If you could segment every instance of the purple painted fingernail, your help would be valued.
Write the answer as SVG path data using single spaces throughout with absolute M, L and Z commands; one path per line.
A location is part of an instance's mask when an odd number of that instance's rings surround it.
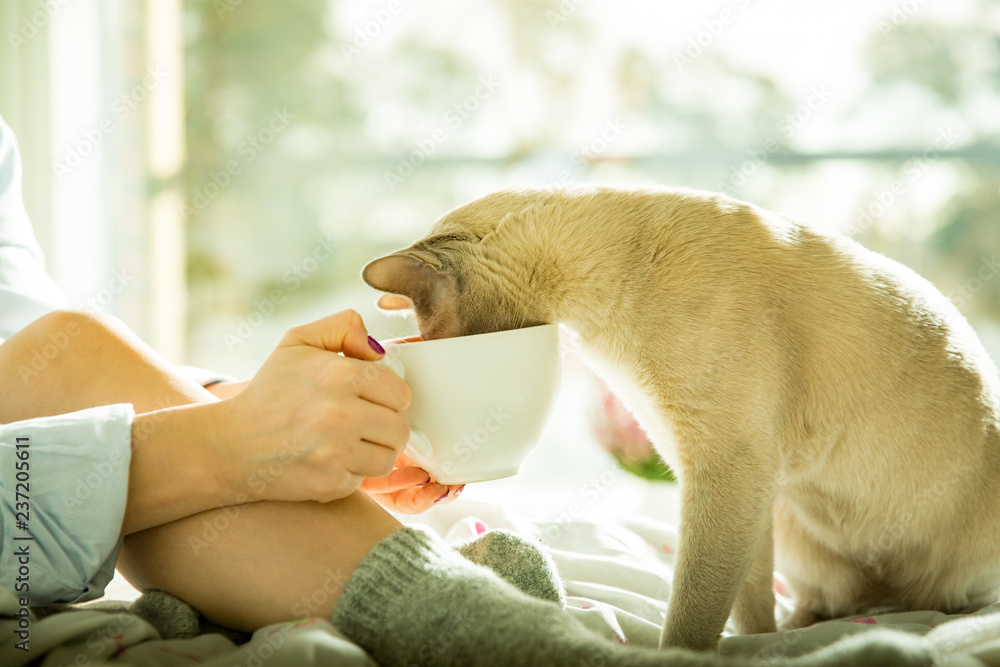
M 449 495 L 450 493 L 450 489 L 449 489 L 440 497 L 436 500 L 433 502 L 436 504 L 441 502 L 446 499 Z
M 385 354 L 384 348 L 373 338 L 369 334 L 368 338 L 368 342 L 371 348 L 376 352 L 380 354 Z
M 465 484 L 461 486 L 455 490 L 454 495 L 456 497 L 457 497 L 461 494 L 465 487 Z

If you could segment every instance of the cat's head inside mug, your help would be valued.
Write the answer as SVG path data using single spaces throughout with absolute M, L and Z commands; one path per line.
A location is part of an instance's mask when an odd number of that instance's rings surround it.
M 426 236 L 408 247 L 372 261 L 362 270 L 362 278 L 369 286 L 386 293 L 378 301 L 379 308 L 389 311 L 414 310 L 423 339 L 444 338 L 514 329 L 553 322 L 551 311 L 542 295 L 546 292 L 539 281 L 548 282 L 553 267 L 541 271 L 544 254 L 536 239 L 545 237 L 537 233 L 547 201 L 546 191 L 522 189 L 498 192 L 456 208 L 437 221 Z

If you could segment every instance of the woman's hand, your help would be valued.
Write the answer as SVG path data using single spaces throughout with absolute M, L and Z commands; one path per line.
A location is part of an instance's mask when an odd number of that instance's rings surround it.
M 391 511 L 406 514 L 415 514 L 423 512 L 437 504 L 450 502 L 460 495 L 466 485 L 443 485 L 436 483 L 426 471 L 416 465 L 405 454 L 401 454 L 396 461 L 394 470 L 384 477 L 366 477 L 359 487 L 365 491 L 382 506 Z
M 289 330 L 249 384 L 235 396 L 212 405 L 229 435 L 222 444 L 232 485 L 251 500 L 313 501 L 326 502 L 347 496 L 358 488 L 364 478 L 390 474 L 408 439 L 410 430 L 402 412 L 409 406 L 410 392 L 406 384 L 388 369 L 369 363 L 383 355 L 372 347 L 360 315 L 349 310 Z

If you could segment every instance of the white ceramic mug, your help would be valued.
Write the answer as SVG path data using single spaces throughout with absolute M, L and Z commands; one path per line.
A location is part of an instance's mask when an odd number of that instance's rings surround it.
M 549 324 L 513 330 L 452 338 L 412 342 L 408 339 L 385 341 L 386 356 L 377 362 L 391 369 L 406 381 L 412 392 L 412 401 L 405 414 L 412 428 L 406 454 L 418 465 L 427 470 L 440 484 L 458 484 L 502 478 L 516 474 L 521 464 L 540 440 L 558 389 L 561 369 L 557 325 Z

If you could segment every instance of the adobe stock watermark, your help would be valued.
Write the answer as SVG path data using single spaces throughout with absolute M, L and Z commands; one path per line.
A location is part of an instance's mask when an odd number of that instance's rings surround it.
M 115 298 L 123 292 L 135 280 L 136 276 L 130 273 L 126 267 L 114 271 L 106 286 L 85 300 L 77 306 L 78 310 L 91 313 L 103 313 Z
M 928 485 L 918 494 L 910 508 L 894 518 L 879 535 L 878 539 L 864 547 L 862 551 L 854 555 L 853 560 L 864 568 L 878 568 L 889 557 L 893 555 L 899 550 L 913 526 L 919 519 L 921 513 L 937 506 L 942 498 L 949 494 L 948 481 L 962 478 L 977 471 L 972 465 L 954 460 L 949 460 L 937 479 L 928 480 Z
M 254 161 L 262 151 L 275 141 L 278 136 L 288 128 L 295 115 L 287 111 L 287 106 L 280 109 L 274 107 L 265 125 L 255 133 L 248 136 L 237 145 L 237 153 L 242 159 L 232 159 L 227 162 L 224 168 L 210 173 L 210 180 L 201 187 L 193 190 L 189 203 L 184 206 L 183 213 L 186 218 L 190 218 L 197 213 L 201 213 L 231 184 L 232 180 L 240 175 L 245 167 Z
M 982 256 L 978 267 L 974 276 L 969 277 L 964 283 L 951 290 L 947 295 L 957 308 L 961 308 L 973 299 L 974 295 L 978 293 L 983 287 L 1000 273 L 1000 258 L 996 253 L 990 257 Z
M 195 556 L 200 556 L 201 552 L 209 547 L 234 523 L 241 513 L 241 509 L 243 505 L 253 500 L 247 493 L 241 493 L 235 499 L 233 504 L 220 508 L 216 511 L 208 513 L 203 513 L 201 520 L 201 535 L 188 535 L 188 545 Z M 211 519 L 207 518 L 204 514 L 211 514 Z
M 7 33 L 7 38 L 13 52 L 18 54 L 22 46 L 26 44 L 46 28 L 62 7 L 68 4 L 69 0 L 48 0 L 36 3 L 38 8 L 29 15 L 22 18 L 19 31 L 16 33 L 12 31 Z
M 592 476 L 578 488 L 578 493 L 582 500 L 573 500 L 562 510 L 552 515 L 550 520 L 541 532 L 541 537 L 550 543 L 556 540 L 562 533 L 568 525 L 583 518 L 587 508 L 596 504 L 619 480 L 624 470 L 616 464 Z
M 243 4 L 243 0 L 215 0 L 212 7 L 215 9 L 217 18 L 221 21 L 225 20 L 226 16 L 234 11 Z
M 168 76 L 166 71 L 150 66 L 142 80 L 131 89 L 115 98 L 111 106 L 111 116 L 105 117 L 98 122 L 97 126 L 84 131 L 82 138 L 77 141 L 67 150 L 63 159 L 53 163 L 54 172 L 60 182 L 82 164 L 90 155 L 94 154 L 106 137 L 114 132 L 118 125 L 147 100 L 149 96 Z
M 877 26 L 882 36 L 885 37 L 891 33 L 899 29 L 915 15 L 929 0 L 905 0 L 902 2 L 896 3 L 889 14 L 888 18 L 882 19 L 878 22 Z
M 871 202 L 857 210 L 857 218 L 842 232 L 851 237 L 868 230 L 894 205 L 899 198 L 923 176 L 932 165 L 939 161 L 941 152 L 954 146 L 958 139 L 956 131 L 950 126 L 939 130 L 932 143 L 932 147 L 914 155 L 904 163 L 902 169 L 903 177 L 895 180 L 887 187 L 876 193 Z
M 310 254 L 297 261 L 282 274 L 281 280 L 286 287 L 282 289 L 274 289 L 267 296 L 253 300 L 253 309 L 247 316 L 239 320 L 233 331 L 224 333 L 223 338 L 227 348 L 230 352 L 246 341 L 277 311 L 279 306 L 293 293 L 297 290 L 327 261 L 334 255 L 337 245 L 323 235 L 315 243 Z
M 371 45 L 374 41 L 378 39 L 394 20 L 404 9 L 402 0 L 389 0 L 383 8 L 373 9 L 364 23 L 355 27 L 353 34 L 353 38 L 350 43 L 341 44 L 341 52 L 345 59 L 349 63 Z
M 614 117 L 606 119 L 601 129 L 589 140 L 578 147 L 569 160 L 572 165 L 581 171 L 589 167 L 591 163 L 606 153 L 610 146 L 618 140 L 630 126 L 621 120 L 619 116 Z M 574 174 L 568 169 L 563 169 L 558 173 L 555 181 L 547 184 L 547 188 L 556 188 L 567 185 L 575 180 Z
M 760 169 L 781 146 L 780 137 L 790 139 L 834 96 L 824 83 L 810 87 L 809 94 L 804 102 L 781 118 L 775 126 L 775 134 L 766 139 L 759 148 L 747 150 L 748 158 L 732 169 L 728 181 L 719 183 L 717 189 L 731 196 L 741 187 Z
M 453 442 L 448 450 L 448 458 L 440 461 L 440 469 L 445 475 L 454 476 L 459 472 L 458 462 L 467 463 L 484 447 L 488 444 L 494 435 L 501 431 L 511 419 L 511 414 L 502 406 L 488 408 L 480 421 L 480 425 Z M 366 368 L 365 376 L 369 375 Z M 375 376 L 373 371 L 370 376 Z M 363 382 L 363 377 L 358 379 Z
M 931 654 L 934 660 L 932 664 L 939 665 L 958 665 L 967 661 L 962 659 L 952 660 L 958 654 L 963 654 L 967 659 L 970 646 L 970 638 L 989 637 L 995 637 L 1000 636 L 1000 615 L 993 613 L 976 613 L 938 625 L 930 630 L 924 637 L 931 642 Z
M 561 0 L 556 10 L 547 10 L 545 14 L 546 19 L 551 30 L 556 27 L 567 21 L 587 0 Z
M 49 332 L 46 337 L 46 341 L 34 349 L 27 361 L 18 363 L 18 373 L 25 386 L 42 372 L 68 347 L 71 340 L 81 333 L 81 328 L 77 322 L 72 320 L 60 331 Z
M 313 618 L 294 621 L 288 621 L 278 624 L 265 634 L 259 632 L 254 634 L 251 640 L 241 645 L 239 649 L 242 654 L 241 662 L 229 661 L 232 667 L 276 667 L 280 664 L 288 664 L 288 654 L 278 658 L 276 662 L 270 661 L 284 645 L 303 629 L 312 628 L 321 623 L 329 623 L 326 619 Z M 362 650 L 356 647 L 357 654 L 362 655 Z M 341 660 L 337 659 L 338 664 L 347 664 Z M 343 660 L 352 661 L 344 655 Z
M 480 76 L 476 87 L 473 92 L 446 110 L 442 118 L 447 127 L 437 127 L 421 139 L 414 141 L 415 148 L 400 157 L 394 170 L 384 172 L 384 179 L 390 191 L 394 191 L 409 178 L 452 137 L 456 131 L 496 92 L 500 85 L 492 74 L 487 76 Z
M 781 640 L 766 646 L 751 656 L 750 663 L 751 667 L 769 667 L 784 664 L 791 658 L 795 657 L 804 651 L 799 645 L 804 634 L 800 632 L 786 632 L 781 634 Z
M 326 611 L 326 606 L 334 597 L 338 597 L 350 578 L 350 573 L 346 574 L 338 567 L 336 571 L 328 568 L 325 573 L 327 577 L 308 595 L 302 596 L 293 606 L 291 611 L 297 617 L 304 619 L 316 616 L 321 611 Z
M 71 490 L 61 497 L 61 504 L 64 511 L 69 511 L 90 502 L 95 493 L 115 474 L 127 474 L 128 462 L 124 453 L 115 448 L 106 460 L 92 462 L 89 466 L 78 471 L 78 476 Z M 134 422 L 132 433 L 133 441 L 136 445 L 140 445 L 146 441 L 154 431 L 169 418 L 165 410 L 175 405 L 160 397 L 154 404 L 146 419 Z
M 739 14 L 746 11 L 751 4 L 751 0 L 732 0 L 732 4 L 736 6 L 736 10 L 729 8 L 724 8 L 714 17 L 702 21 L 702 29 L 688 38 L 682 53 L 675 53 L 674 58 L 675 65 L 681 71 L 696 60 L 726 32 L 727 28 L 735 22 Z
M 122 648 L 122 640 L 126 630 L 139 622 L 139 617 L 134 614 L 123 612 L 108 614 L 108 619 L 105 624 L 88 634 L 85 642 L 88 652 L 80 651 L 72 662 L 63 657 L 63 664 L 70 664 L 80 667 L 97 664 L 91 661 L 96 658 L 103 664 L 105 655 L 110 659 Z
M 201 535 L 189 535 L 188 544 L 194 555 L 198 556 L 234 524 L 240 515 L 242 506 L 261 499 L 267 488 L 284 473 L 287 467 L 298 460 L 303 450 L 303 446 L 295 442 L 284 441 L 277 459 L 272 460 L 265 465 L 259 466 L 246 477 L 245 484 L 250 493 L 241 492 L 233 499 L 233 503 L 210 513 L 211 518 L 201 515 Z
M 499 431 L 510 420 L 511 416 L 502 406 L 488 409 L 488 413 L 481 426 L 473 430 L 471 434 L 464 435 L 462 440 L 453 443 L 451 450 L 461 461 L 467 462 L 490 440 L 491 436 Z M 442 469 L 447 473 L 452 474 L 456 471 L 447 469 L 450 464 L 446 463 Z
M 460 614 L 452 614 L 448 619 L 447 625 L 431 636 L 424 638 L 420 642 L 408 647 L 407 667 L 462 664 L 456 662 L 452 649 L 461 641 L 467 642 L 469 637 L 475 637 L 477 633 L 488 632 L 489 628 L 483 625 L 483 621 L 474 615 Z M 484 655 L 485 660 L 478 660 L 467 664 L 516 664 L 509 661 L 502 661 L 489 659 Z
M 265 634 L 258 632 L 247 642 L 238 647 L 245 659 L 241 662 L 231 662 L 232 667 L 237 667 L 241 664 L 245 667 L 277 667 L 277 662 L 270 662 L 271 658 L 295 635 L 302 629 L 311 628 L 320 623 L 329 623 L 326 619 L 321 619 L 314 617 L 295 621 L 288 621 L 278 624 Z M 286 653 L 286 660 L 280 660 L 286 664 L 287 657 Z M 361 654 L 361 649 L 357 648 L 358 653 Z

